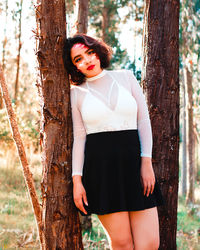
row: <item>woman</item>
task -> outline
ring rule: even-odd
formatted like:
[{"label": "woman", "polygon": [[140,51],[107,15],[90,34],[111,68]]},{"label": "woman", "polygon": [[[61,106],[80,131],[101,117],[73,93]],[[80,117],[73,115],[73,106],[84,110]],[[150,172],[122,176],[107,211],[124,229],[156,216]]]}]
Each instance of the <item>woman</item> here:
[{"label": "woman", "polygon": [[111,57],[111,49],[104,43],[85,35],[77,35],[72,38],[66,39],[63,54],[64,63],[73,84],[71,91],[72,114],[74,137],[72,163],[73,189],[74,203],[82,214],[88,215],[92,213],[96,213],[110,239],[113,250],[121,249],[126,250],[133,249],[137,250],[149,249],[159,249],[159,227],[157,211],[157,206],[162,204],[162,196],[155,178],[151,160],[152,138],[151,128],[148,111],[144,96],[140,87],[132,73],[126,70],[110,71],[105,70],[109,65]]}]

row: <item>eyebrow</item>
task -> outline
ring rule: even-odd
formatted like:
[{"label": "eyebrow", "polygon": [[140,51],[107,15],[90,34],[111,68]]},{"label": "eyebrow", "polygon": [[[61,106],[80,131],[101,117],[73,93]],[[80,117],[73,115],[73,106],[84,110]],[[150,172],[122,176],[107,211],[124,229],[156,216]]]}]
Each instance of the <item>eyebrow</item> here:
[{"label": "eyebrow", "polygon": [[[72,59],[74,60],[82,55],[77,55]],[[92,49],[90,48],[88,49],[83,53],[86,53],[90,50]]]}]

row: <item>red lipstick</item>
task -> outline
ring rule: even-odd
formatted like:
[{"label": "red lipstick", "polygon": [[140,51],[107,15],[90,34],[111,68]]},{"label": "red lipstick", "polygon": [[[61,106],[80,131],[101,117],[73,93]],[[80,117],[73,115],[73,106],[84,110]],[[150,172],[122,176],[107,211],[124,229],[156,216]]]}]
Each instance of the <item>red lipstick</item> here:
[{"label": "red lipstick", "polygon": [[92,70],[95,66],[96,65],[92,65],[88,66],[87,70]]}]

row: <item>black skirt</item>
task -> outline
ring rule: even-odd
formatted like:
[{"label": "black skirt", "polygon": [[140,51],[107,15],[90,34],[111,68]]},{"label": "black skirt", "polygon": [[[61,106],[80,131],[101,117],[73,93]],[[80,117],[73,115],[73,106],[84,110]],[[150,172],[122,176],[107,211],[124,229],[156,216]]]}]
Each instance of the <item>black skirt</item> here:
[{"label": "black skirt", "polygon": [[85,155],[82,180],[85,188],[88,201],[88,206],[84,206],[89,215],[93,213],[101,215],[111,213],[123,211],[136,211],[154,207],[164,204],[157,180],[155,186],[153,193],[149,195],[149,197],[144,196],[141,182],[140,167],[141,169],[140,142],[137,130],[122,130],[124,131],[105,132],[101,132],[87,135],[85,147]]}]

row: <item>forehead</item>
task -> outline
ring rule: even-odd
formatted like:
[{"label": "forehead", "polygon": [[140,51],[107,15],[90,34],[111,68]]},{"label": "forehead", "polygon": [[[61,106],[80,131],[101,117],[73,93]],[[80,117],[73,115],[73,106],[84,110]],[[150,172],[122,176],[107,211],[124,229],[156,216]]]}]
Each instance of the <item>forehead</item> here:
[{"label": "forehead", "polygon": [[76,43],[76,45],[75,43],[71,49],[71,57],[73,58],[78,55],[80,55],[89,49],[89,47],[88,47],[84,44],[80,43]]}]

